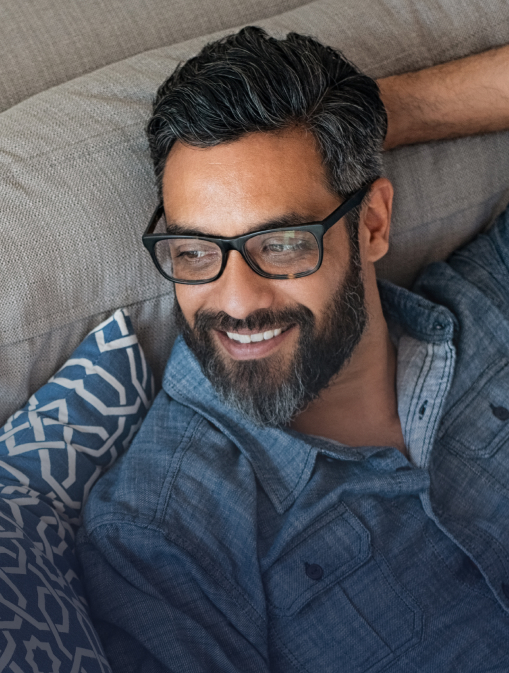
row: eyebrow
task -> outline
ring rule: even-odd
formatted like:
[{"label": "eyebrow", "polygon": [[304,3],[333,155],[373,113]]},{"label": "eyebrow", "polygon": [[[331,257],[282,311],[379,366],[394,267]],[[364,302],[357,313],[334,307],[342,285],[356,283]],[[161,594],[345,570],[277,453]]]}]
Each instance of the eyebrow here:
[{"label": "eyebrow", "polygon": [[[322,221],[318,219],[306,218],[295,213],[291,213],[264,222],[247,229],[242,235],[246,235],[262,231],[302,225]],[[171,235],[194,236],[208,238],[237,238],[210,234],[196,228],[186,226],[175,222],[167,223],[166,233]]]}]

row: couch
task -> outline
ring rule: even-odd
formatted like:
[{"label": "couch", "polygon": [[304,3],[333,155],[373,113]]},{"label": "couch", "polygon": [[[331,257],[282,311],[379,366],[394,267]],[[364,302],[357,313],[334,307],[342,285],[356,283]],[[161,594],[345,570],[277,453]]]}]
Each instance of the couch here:
[{"label": "couch", "polygon": [[[425,67],[509,42],[508,0],[472,3],[468,0],[219,0],[57,0],[0,0],[0,425],[59,367],[88,332],[119,307],[127,307],[158,384],[175,335],[172,317],[173,287],[156,272],[140,238],[157,199],[144,130],[156,89],[179,62],[195,53],[204,43],[252,22],[279,36],[291,30],[310,34],[337,48],[374,78]],[[380,276],[409,287],[424,265],[442,259],[488,226],[509,201],[509,133],[494,134],[396,149],[385,154],[384,171],[396,187],[391,250],[378,266]]]}]

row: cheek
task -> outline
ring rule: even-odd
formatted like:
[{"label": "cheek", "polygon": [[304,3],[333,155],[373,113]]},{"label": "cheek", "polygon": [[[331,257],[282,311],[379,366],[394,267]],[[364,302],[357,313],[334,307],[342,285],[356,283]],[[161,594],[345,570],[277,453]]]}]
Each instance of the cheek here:
[{"label": "cheek", "polygon": [[338,270],[337,265],[332,264],[325,266],[322,263],[322,267],[315,273],[309,276],[291,281],[283,281],[287,287],[285,294],[286,302],[286,306],[293,305],[302,305],[309,309],[315,317],[317,326],[321,325],[324,318],[326,318],[325,314],[332,297],[341,281],[342,274]]},{"label": "cheek", "polygon": [[313,291],[317,300],[322,300],[325,304],[327,300],[343,282],[348,272],[350,263],[350,250],[348,241],[333,241],[329,242],[324,240],[324,248],[322,264],[319,270],[309,278],[313,280],[314,284]]},{"label": "cheek", "polygon": [[348,268],[351,254],[350,243],[350,236],[347,229],[347,224],[344,222],[340,222],[335,225],[324,235],[323,242],[323,259],[322,266],[329,273],[334,273],[338,276],[344,275]]},{"label": "cheek", "polygon": [[197,311],[205,306],[207,301],[207,296],[211,292],[204,286],[195,286],[176,284],[175,287],[175,295],[185,319],[190,325],[194,325],[194,317]]},{"label": "cheek", "polygon": [[309,307],[315,315],[318,329],[327,321],[331,303],[333,297],[342,286],[347,276],[350,264],[350,249],[348,239],[338,237],[333,241],[324,241],[324,252],[322,264],[318,272],[307,278],[301,280],[309,280],[309,285],[302,286],[299,301]]},{"label": "cheek", "polygon": [[[316,273],[303,278],[292,280],[275,280],[269,281],[272,288],[271,295],[273,299],[271,308],[277,311],[290,306],[302,305],[311,310],[316,317],[317,321],[321,322],[322,316],[333,295],[345,276],[349,258],[343,253],[340,258],[340,250],[324,250],[324,259],[320,268]],[[215,289],[215,284],[195,286],[176,284],[175,289],[176,298],[184,316],[190,325],[194,325],[194,317],[199,310],[207,310],[216,313],[224,310],[228,314],[227,306],[221,306],[222,302],[218,300],[218,295],[223,295]]]}]

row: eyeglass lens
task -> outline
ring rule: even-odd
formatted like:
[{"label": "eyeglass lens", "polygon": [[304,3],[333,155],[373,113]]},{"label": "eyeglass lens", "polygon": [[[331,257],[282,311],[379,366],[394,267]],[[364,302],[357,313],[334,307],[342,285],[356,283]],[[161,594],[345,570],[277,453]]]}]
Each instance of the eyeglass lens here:
[{"label": "eyeglass lens", "polygon": [[[269,275],[287,277],[308,273],[314,270],[319,260],[319,246],[313,234],[307,231],[291,230],[276,230],[253,236],[245,244],[244,252],[254,267]],[[155,253],[160,266],[167,276],[181,281],[204,281],[214,278],[220,271],[222,263],[222,250],[216,243],[198,238],[173,238],[156,242]],[[161,231],[159,222],[157,228]]]}]

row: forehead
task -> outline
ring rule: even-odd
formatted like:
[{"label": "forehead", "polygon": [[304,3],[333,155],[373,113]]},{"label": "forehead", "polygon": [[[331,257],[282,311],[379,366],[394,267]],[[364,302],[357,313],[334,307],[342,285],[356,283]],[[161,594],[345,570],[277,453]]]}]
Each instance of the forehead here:
[{"label": "forehead", "polygon": [[235,236],[260,223],[291,214],[302,216],[304,220],[325,217],[337,204],[337,198],[328,190],[320,156],[313,135],[302,129],[294,129],[283,132],[250,134],[236,141],[209,148],[195,148],[179,143],[174,146],[167,159],[163,179],[163,196],[166,214],[172,222],[199,229],[212,235]]}]

